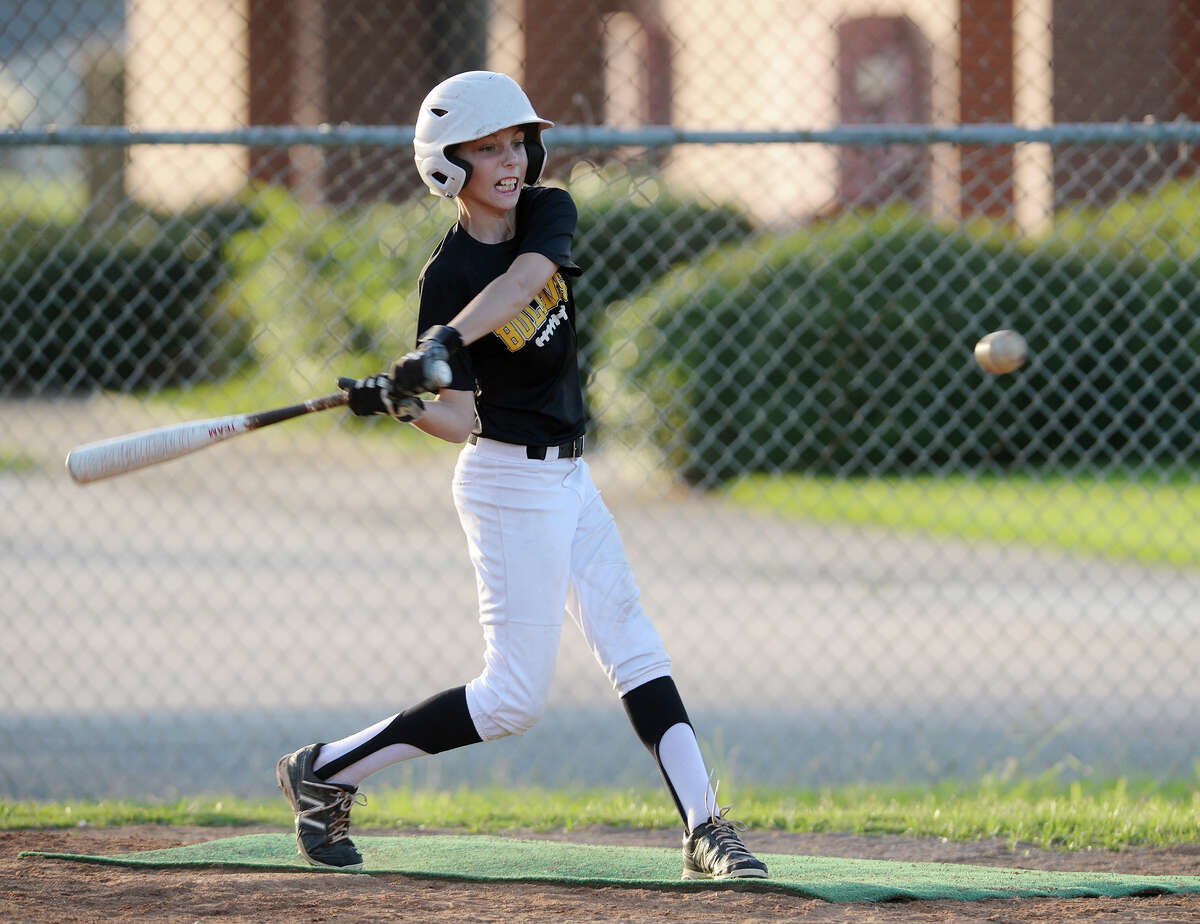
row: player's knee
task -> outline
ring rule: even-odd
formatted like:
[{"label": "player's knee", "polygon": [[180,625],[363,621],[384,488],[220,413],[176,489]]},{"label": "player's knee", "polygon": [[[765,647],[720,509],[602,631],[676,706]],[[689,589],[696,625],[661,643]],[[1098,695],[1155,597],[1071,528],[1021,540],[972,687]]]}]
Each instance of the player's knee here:
[{"label": "player's knee", "polygon": [[521,735],[532,729],[541,719],[545,713],[548,703],[548,695],[543,693],[534,693],[528,692],[517,695],[509,695],[502,703],[495,718],[497,723],[503,727],[510,734]]},{"label": "player's knee", "polygon": [[543,716],[547,708],[549,689],[533,691],[521,688],[508,688],[496,683],[494,677],[481,677],[467,687],[468,704],[480,735],[485,741],[513,735],[520,735],[530,730]]}]

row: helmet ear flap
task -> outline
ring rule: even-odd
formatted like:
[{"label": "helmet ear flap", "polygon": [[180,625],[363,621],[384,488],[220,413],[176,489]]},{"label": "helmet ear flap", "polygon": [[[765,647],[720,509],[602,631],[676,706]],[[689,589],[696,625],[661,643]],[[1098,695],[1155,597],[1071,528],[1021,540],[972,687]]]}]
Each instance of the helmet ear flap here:
[{"label": "helmet ear flap", "polygon": [[524,141],[528,162],[525,183],[533,186],[539,182],[545,166],[547,155],[545,146],[541,139],[541,126],[536,124],[523,125],[525,133]]},{"label": "helmet ear flap", "polygon": [[448,198],[455,198],[466,184],[470,170],[469,164],[463,164],[458,158],[450,159],[441,154],[417,160],[418,171],[432,193]]},{"label": "helmet ear flap", "polygon": [[461,171],[461,179],[455,183],[456,187],[454,196],[468,185],[472,174],[472,165],[465,159],[456,154],[457,145],[444,150],[444,155],[449,164]]}]

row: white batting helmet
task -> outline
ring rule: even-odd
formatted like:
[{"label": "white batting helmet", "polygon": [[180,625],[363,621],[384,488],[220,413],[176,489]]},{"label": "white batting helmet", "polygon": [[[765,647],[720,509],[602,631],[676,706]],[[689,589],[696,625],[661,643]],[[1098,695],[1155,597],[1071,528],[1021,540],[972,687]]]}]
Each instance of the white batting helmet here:
[{"label": "white batting helmet", "polygon": [[434,87],[422,103],[415,127],[415,159],[419,173],[432,194],[452,198],[458,195],[469,180],[471,167],[466,161],[448,154],[447,147],[484,137],[505,128],[522,125],[527,128],[525,144],[528,155],[528,166],[525,178],[527,184],[538,183],[545,164],[546,154],[540,131],[555,124],[537,115],[523,89],[507,75],[486,71],[472,71],[455,75]]}]

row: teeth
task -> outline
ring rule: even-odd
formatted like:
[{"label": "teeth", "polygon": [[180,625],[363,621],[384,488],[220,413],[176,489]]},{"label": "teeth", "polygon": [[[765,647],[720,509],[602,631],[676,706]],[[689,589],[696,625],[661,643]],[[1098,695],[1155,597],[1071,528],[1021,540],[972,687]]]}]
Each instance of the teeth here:
[{"label": "teeth", "polygon": [[516,180],[511,178],[499,181],[496,185],[503,190],[510,190],[516,187]]}]

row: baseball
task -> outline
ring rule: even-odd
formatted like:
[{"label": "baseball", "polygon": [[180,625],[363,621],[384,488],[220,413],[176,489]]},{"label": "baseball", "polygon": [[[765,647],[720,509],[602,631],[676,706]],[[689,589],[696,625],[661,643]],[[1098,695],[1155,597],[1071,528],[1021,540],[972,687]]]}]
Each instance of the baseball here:
[{"label": "baseball", "polygon": [[1025,339],[1015,330],[999,330],[988,334],[978,341],[974,349],[975,358],[979,366],[988,373],[997,375],[1009,373],[1017,369],[1027,360],[1028,348]]},{"label": "baseball", "polygon": [[430,380],[439,388],[448,386],[452,380],[452,371],[447,361],[441,360],[436,360],[430,364]]}]

